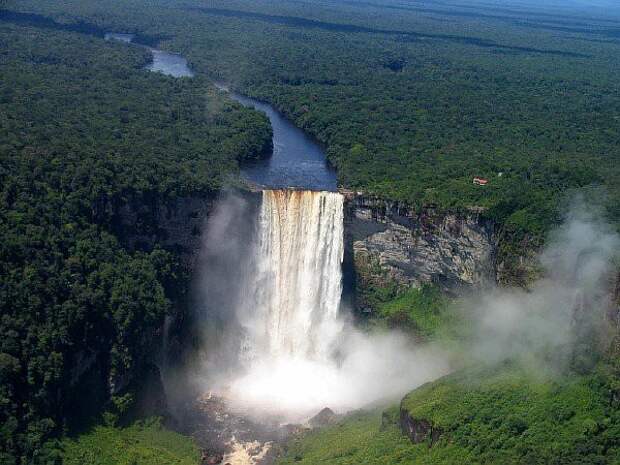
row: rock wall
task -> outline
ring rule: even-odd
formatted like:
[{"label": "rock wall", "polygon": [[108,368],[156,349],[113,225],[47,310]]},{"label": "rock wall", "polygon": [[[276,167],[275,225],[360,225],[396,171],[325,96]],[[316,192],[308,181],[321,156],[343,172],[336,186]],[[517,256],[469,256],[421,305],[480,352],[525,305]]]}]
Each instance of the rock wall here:
[{"label": "rock wall", "polygon": [[400,413],[400,426],[402,434],[409,438],[413,444],[428,443],[429,447],[438,441],[442,435],[442,431],[440,428],[436,427],[429,421],[425,419],[420,419],[412,417],[408,411],[401,406]]},{"label": "rock wall", "polygon": [[[465,289],[473,289],[495,281],[495,265],[496,249],[494,225],[483,218],[480,212],[472,210],[464,213],[448,212],[427,208],[417,211],[401,204],[360,195],[345,194],[345,280],[353,284],[360,276],[380,285],[394,283],[400,287],[419,287],[425,283],[435,283],[447,292],[459,292]],[[194,267],[200,251],[202,230],[217,201],[217,196],[182,197],[171,200],[153,199],[134,199],[115,209],[118,234],[130,249],[149,249],[157,244],[179,253],[190,271]],[[170,346],[178,353],[183,351],[180,341],[188,323],[180,307],[171,324]],[[252,192],[244,192],[250,202],[258,202],[259,196]]]},{"label": "rock wall", "polygon": [[350,193],[345,195],[345,238],[347,257],[357,276],[357,282],[385,285],[393,283],[400,287],[419,287],[426,283],[434,283],[447,292],[457,292],[495,282],[495,268],[496,246],[494,226],[492,222],[483,218],[480,211],[472,210],[462,213],[441,211],[427,206],[419,211],[398,203]]},{"label": "rock wall", "polygon": [[[168,383],[177,374],[168,368],[180,366],[194,355],[197,327],[194,323],[196,316],[193,311],[194,281],[204,256],[203,243],[207,240],[203,235],[208,220],[222,208],[232,215],[237,214],[239,222],[251,228],[253,224],[250,213],[258,209],[261,193],[250,187],[210,194],[171,198],[143,196],[129,199],[120,205],[106,207],[111,213],[116,235],[128,250],[151,250],[157,246],[172,252],[179,260],[181,265],[178,282],[172,286],[172,294],[167,296],[172,300],[173,308],[157,333],[150,336],[156,339],[156,350],[146,356],[138,371],[111,377],[106,381],[110,395],[118,394],[133,386],[139,386],[138,379],[147,375],[156,378],[161,374],[160,385]],[[248,216],[235,213],[225,199],[223,208],[219,200],[231,194],[248,205],[244,211]],[[157,399],[161,398],[151,393],[146,397]],[[178,382],[173,380],[175,387]],[[163,404],[158,400],[157,405]]]},{"label": "rock wall", "polygon": [[[179,274],[179,281],[190,275],[196,264],[201,246],[201,234],[207,218],[211,213],[217,200],[217,194],[209,194],[170,198],[157,193],[130,194],[123,199],[103,197],[93,205],[93,215],[101,224],[110,229],[128,251],[140,250],[149,251],[156,247],[164,248],[176,256],[182,268]],[[188,318],[185,286],[190,284],[180,281],[166,289],[174,305],[173,314],[167,317],[168,325],[162,319],[160,329],[143,335],[150,340],[146,345],[154,349],[142,355],[141,360],[135,360],[131,370],[111,373],[109,354],[101,352],[93,353],[76,353],[71,363],[70,386],[77,398],[81,399],[84,385],[90,394],[85,399],[92,398],[98,400],[91,413],[96,414],[99,407],[109,401],[111,396],[121,395],[130,390],[138,394],[134,408],[157,415],[165,413],[165,401],[160,368],[168,357],[165,339],[178,336],[168,334],[171,326],[180,334]],[[87,410],[92,407],[86,405],[79,408]]]},{"label": "rock wall", "polygon": [[179,254],[190,269],[193,265],[200,249],[201,234],[204,224],[216,201],[216,196],[203,196],[181,197],[165,200],[160,198],[150,199],[133,199],[119,207],[116,211],[116,219],[114,223],[119,230],[117,236],[121,238],[128,249],[152,249],[156,244]]}]

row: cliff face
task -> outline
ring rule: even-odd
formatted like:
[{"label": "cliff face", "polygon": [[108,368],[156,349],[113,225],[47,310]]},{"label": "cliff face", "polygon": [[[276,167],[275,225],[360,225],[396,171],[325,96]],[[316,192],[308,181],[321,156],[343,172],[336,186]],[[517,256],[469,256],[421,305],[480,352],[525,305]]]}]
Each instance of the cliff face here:
[{"label": "cliff face", "polygon": [[494,238],[494,225],[481,217],[480,212],[472,210],[463,214],[427,208],[417,211],[398,203],[352,194],[348,194],[345,206],[345,238],[347,250],[347,258],[354,268],[358,285],[372,284],[380,286],[394,284],[401,288],[418,287],[426,283],[434,283],[446,292],[456,292],[463,289],[480,287],[495,281],[495,264],[496,246]]},{"label": "cliff face", "polygon": [[200,249],[200,238],[203,226],[215,202],[216,196],[203,196],[181,197],[165,200],[160,198],[132,200],[119,207],[117,211],[115,224],[119,230],[118,237],[122,238],[126,247],[131,250],[138,249],[151,249],[157,245],[177,253],[190,270],[193,266],[197,255]]},{"label": "cliff face", "polygon": [[409,438],[413,444],[418,444],[426,442],[430,447],[438,441],[442,435],[442,431],[440,428],[436,427],[429,421],[425,419],[420,419],[412,417],[406,409],[401,406],[400,413],[400,426],[402,434]]},{"label": "cliff face", "polygon": [[[159,330],[154,334],[144,336],[153,338],[154,352],[145,355],[137,370],[109,377],[107,381],[108,390],[111,395],[116,395],[139,383],[139,379],[147,374],[157,378],[165,360],[172,365],[181,363],[187,351],[192,351],[191,342],[194,338],[193,317],[190,307],[192,281],[200,264],[203,243],[206,239],[203,234],[208,219],[217,212],[219,197],[227,197],[227,192],[221,191],[217,193],[171,198],[167,198],[160,196],[131,198],[120,205],[108,206],[113,218],[114,232],[128,250],[151,250],[155,247],[160,247],[172,253],[180,265],[176,281],[166,292],[173,305],[172,312],[162,321]],[[234,195],[242,198],[248,205],[247,212],[253,211],[258,208],[260,196],[258,192],[249,189],[235,191]],[[245,224],[252,221],[250,217],[246,218],[241,217],[237,220]],[[249,230],[253,225],[247,224]]]},{"label": "cliff face", "polygon": [[[187,307],[184,286],[190,284],[183,282],[185,276],[190,276],[195,265],[200,249],[202,228],[216,201],[216,194],[169,198],[155,194],[134,195],[124,201],[104,199],[92,208],[101,222],[109,228],[128,251],[142,250],[149,251],[156,247],[161,247],[172,253],[181,266],[177,283],[173,284],[166,291],[174,306],[169,325],[180,331],[187,316]],[[158,394],[149,393],[148,399],[163,399],[159,368],[162,364],[164,337],[170,336],[163,317],[159,328],[143,334],[145,340],[141,345],[154,348],[150,352],[142,354],[141,359],[135,359],[131,369],[112,374],[109,356],[105,351],[90,352],[81,350],[73,355],[70,374],[70,388],[77,393],[81,393],[84,385],[88,387],[90,399],[96,398],[99,406],[106,403],[112,395],[121,395],[129,389],[139,391],[148,385],[161,388]],[[141,382],[147,378],[152,380],[148,383]],[[160,414],[162,409],[152,411]]]},{"label": "cliff face", "polygon": [[[344,278],[350,284],[357,285],[358,289],[349,289],[362,310],[371,310],[363,307],[363,299],[359,298],[360,292],[369,285],[386,286],[397,286],[399,290],[411,287],[419,287],[426,283],[436,284],[445,292],[454,293],[476,289],[496,282],[501,273],[501,266],[497,264],[496,230],[493,223],[474,210],[459,213],[431,208],[416,210],[396,202],[381,200],[367,196],[345,193],[344,213],[345,257]],[[122,237],[128,248],[149,249],[157,244],[177,252],[190,272],[194,267],[200,251],[203,226],[212,213],[217,200],[215,196],[152,200],[140,199],[128,202],[115,210],[119,231],[118,237]],[[186,310],[179,305],[170,322],[169,347],[176,353],[182,353],[187,340],[184,335],[188,325]],[[257,192],[244,192],[243,197],[257,206],[261,197]],[[109,386],[125,387],[131,380],[118,379]]]}]

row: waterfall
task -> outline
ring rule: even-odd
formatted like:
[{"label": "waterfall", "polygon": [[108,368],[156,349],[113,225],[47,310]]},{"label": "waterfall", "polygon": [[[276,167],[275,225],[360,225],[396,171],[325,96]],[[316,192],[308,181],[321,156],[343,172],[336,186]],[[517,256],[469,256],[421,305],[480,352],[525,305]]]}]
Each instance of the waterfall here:
[{"label": "waterfall", "polygon": [[246,332],[245,352],[250,360],[260,357],[296,357],[326,360],[330,354],[330,349],[340,329],[338,313],[342,289],[343,229],[343,198],[339,193],[295,190],[265,190],[262,194],[262,202],[258,219],[254,259],[238,304],[238,314]]},{"label": "waterfall", "polygon": [[259,205],[232,194],[221,199],[207,226],[200,286],[204,312],[205,354],[201,361],[205,388],[226,399],[234,409],[258,418],[289,422],[302,422],[325,407],[342,412],[385,398],[398,398],[410,389],[447,371],[446,363],[427,353],[416,352],[406,337],[392,333],[366,334],[347,324],[339,313],[342,288],[342,264],[344,252],[343,197],[335,192],[291,190],[263,190]]}]

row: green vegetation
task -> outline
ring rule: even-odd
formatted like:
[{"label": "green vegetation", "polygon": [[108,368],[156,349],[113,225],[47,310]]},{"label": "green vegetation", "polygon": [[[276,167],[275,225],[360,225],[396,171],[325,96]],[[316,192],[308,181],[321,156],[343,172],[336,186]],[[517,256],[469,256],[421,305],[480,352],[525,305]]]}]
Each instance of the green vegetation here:
[{"label": "green vegetation", "polygon": [[109,426],[98,426],[76,438],[65,438],[62,443],[64,465],[131,465],[135,464],[144,465],[195,465],[199,462],[200,456],[199,452],[192,440],[179,434],[165,430],[156,418],[142,422],[138,422],[126,428],[117,428]]},{"label": "green vegetation", "polygon": [[534,370],[529,372],[512,363],[499,368],[472,369],[452,375],[414,391],[403,400],[402,406],[413,418],[424,418],[443,431],[446,437],[442,444],[464,463],[521,463],[538,464],[617,463],[620,458],[620,444],[616,441],[620,434],[620,410],[613,392],[616,377],[605,368],[588,376],[570,376],[546,379]]},{"label": "green vegetation", "polygon": [[[131,237],[159,237],[154,220],[158,207],[184,196],[206,198],[214,195],[226,177],[237,172],[239,160],[258,157],[270,145],[270,129],[266,117],[225,100],[205,80],[177,80],[142,70],[149,56],[142,48],[104,42],[101,38],[49,29],[17,25],[0,21],[0,258],[0,464],[51,463],[58,459],[53,440],[64,430],[99,412],[112,394],[121,395],[157,356],[161,342],[163,320],[174,304],[181,305],[188,280],[178,254],[155,243],[130,248]],[[136,205],[146,207],[129,226],[122,220],[122,209]]]},{"label": "green vegetation", "polygon": [[335,424],[324,429],[313,431],[304,436],[289,443],[283,456],[278,460],[277,465],[287,465],[291,464],[308,465],[328,464],[333,465],[383,465],[412,464],[417,451],[428,448],[427,444],[413,447],[408,439],[402,435],[396,424],[392,423],[382,426],[380,410],[371,412],[359,412],[349,415],[344,419]]},{"label": "green vegetation", "polygon": [[370,314],[374,313],[380,305],[395,299],[398,295],[404,291],[403,286],[400,286],[389,277],[378,261],[361,254],[358,254],[353,265],[355,270],[355,306],[358,312]]},{"label": "green vegetation", "polygon": [[[431,203],[450,210],[480,205],[499,226],[500,259],[512,258],[540,245],[549,227],[558,219],[558,201],[571,189],[598,183],[607,189],[609,217],[620,221],[620,104],[618,14],[611,10],[586,12],[532,5],[525,13],[518,4],[485,2],[343,2],[199,0],[7,0],[0,15],[0,355],[0,464],[53,463],[61,459],[54,438],[108,401],[116,381],[138,376],[158,348],[163,316],[182,300],[187,281],[177,253],[159,246],[128,247],[128,235],[154,236],[156,207],[186,196],[212,196],[243,160],[261,157],[268,147],[270,132],[264,117],[229,102],[214,90],[204,76],[228,82],[243,92],[270,102],[325,144],[343,185],[417,206]],[[424,387],[408,396],[404,404],[412,414],[425,416],[444,430],[444,437],[430,449],[427,444],[411,445],[389,421],[381,428],[378,413],[359,414],[293,443],[281,463],[379,464],[416,463],[618,463],[618,376],[604,372],[533,381],[519,371],[504,369],[463,372]],[[405,292],[379,283],[364,296],[392,324],[406,324],[426,337],[442,337],[453,321],[432,289]],[[144,444],[171,443],[149,425],[120,430],[100,428],[77,440],[64,443],[67,458],[81,463],[92,458],[142,463],[158,455]],[[143,72],[149,54],[141,48],[105,42],[99,37],[104,30],[134,32],[142,40],[186,55],[198,78],[177,80]],[[148,211],[128,229],[119,216],[126,205],[146,205]],[[193,457],[191,448],[171,447],[181,457]],[[473,175],[490,179],[486,187],[472,185]],[[118,414],[128,397],[115,397]],[[96,443],[102,454],[88,455]],[[90,380],[82,386],[74,377]]]},{"label": "green vegetation", "polygon": [[415,390],[404,399],[402,406],[413,418],[428,420],[443,431],[439,441],[430,447],[428,443],[412,444],[401,432],[397,422],[400,416],[397,408],[390,409],[381,417],[379,412],[359,413],[348,416],[338,424],[309,434],[291,442],[279,464],[337,465],[370,464],[499,464],[617,464],[620,460],[620,409],[613,397],[615,376],[603,370],[589,376],[570,376],[553,379],[536,378],[536,374],[522,371],[519,367],[509,365],[492,369],[472,369],[451,375]]},{"label": "green vegetation", "polygon": [[452,332],[457,318],[455,312],[449,308],[451,300],[442,294],[436,286],[426,285],[419,289],[411,288],[391,300],[379,305],[377,312],[372,316],[381,320],[385,320],[389,326],[412,330],[416,335],[426,338],[444,339]]},{"label": "green vegetation", "polygon": [[[270,102],[324,144],[344,186],[417,206],[431,204],[457,209],[474,205],[487,208],[486,215],[498,222],[502,245],[500,255],[507,268],[519,273],[516,257],[522,250],[540,246],[548,229],[559,219],[558,203],[569,189],[601,184],[608,192],[607,211],[614,221],[620,221],[620,176],[617,148],[620,144],[620,84],[616,78],[620,63],[620,43],[615,39],[620,18],[618,8],[584,12],[573,6],[548,8],[543,5],[508,2],[503,6],[480,2],[453,2],[449,7],[439,0],[405,5],[398,2],[289,1],[260,2],[213,0],[208,3],[192,0],[179,4],[167,1],[25,0],[9,4],[15,9],[54,18],[61,26],[83,21],[103,30],[132,31],[147,41],[161,38],[161,46],[184,54],[197,72],[228,83],[245,93]],[[490,179],[486,187],[471,184],[475,175]]]}]

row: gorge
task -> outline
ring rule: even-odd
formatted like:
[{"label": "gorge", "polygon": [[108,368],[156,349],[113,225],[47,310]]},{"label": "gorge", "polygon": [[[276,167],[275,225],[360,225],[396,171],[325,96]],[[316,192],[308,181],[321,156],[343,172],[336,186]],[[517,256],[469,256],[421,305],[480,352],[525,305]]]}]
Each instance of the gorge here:
[{"label": "gorge", "polygon": [[[206,327],[207,354],[203,376],[209,389],[218,392],[252,410],[266,408],[294,421],[304,420],[325,406],[343,412],[383,397],[398,397],[414,386],[447,371],[445,361],[418,350],[399,334],[368,336],[354,328],[354,305],[364,312],[363,302],[342,301],[343,281],[351,295],[356,284],[351,275],[364,273],[371,262],[377,275],[370,278],[397,282],[404,287],[438,283],[448,290],[480,286],[493,279],[494,240],[493,227],[476,213],[421,213],[359,193],[337,191],[335,171],[327,164],[323,148],[269,105],[229,90],[223,83],[215,85],[239,103],[267,114],[273,128],[273,153],[269,158],[242,165],[241,175],[250,188],[222,194],[219,200],[186,198],[155,213],[167,239],[167,245],[186,251],[192,271],[200,276],[197,294],[198,322]],[[147,69],[175,77],[194,76],[183,57],[149,47],[154,59]],[[105,38],[131,43],[133,35],[110,33]],[[195,232],[206,221],[202,252]],[[417,356],[419,369],[409,373],[406,365]],[[125,211],[124,220],[129,225],[135,217],[131,208]],[[373,377],[382,377],[385,387],[372,386]]]},{"label": "gorge", "polygon": [[[242,104],[265,110],[274,128],[274,157],[242,168],[242,174],[251,187],[236,194],[242,209],[232,208],[226,193],[197,218],[207,218],[206,246],[233,259],[220,268],[222,255],[215,254],[215,268],[207,261],[202,272],[218,278],[212,283],[220,292],[205,292],[202,297],[206,312],[201,324],[207,325],[206,359],[195,382],[205,395],[199,404],[208,411],[207,422],[212,429],[207,441],[204,435],[204,418],[184,430],[230,463],[258,463],[269,454],[271,444],[290,434],[281,424],[303,422],[325,407],[344,413],[383,398],[400,399],[406,392],[449,371],[449,363],[435,352],[413,347],[406,337],[387,333],[373,339],[355,330],[346,317],[351,309],[341,303],[342,280],[347,278],[356,285],[396,283],[400,290],[432,283],[448,294],[483,288],[505,279],[498,255],[498,237],[495,225],[480,209],[442,210],[430,206],[420,209],[356,192],[336,191],[333,175],[325,166],[320,147],[309,147],[310,154],[320,155],[304,165],[305,135],[293,156],[297,163],[287,163],[288,145],[278,139],[279,115],[268,105],[231,93]],[[484,354],[495,353],[504,356],[503,343],[492,336],[509,339],[513,331],[529,334],[531,321],[526,317],[512,328],[503,328],[500,299],[488,305],[488,320],[498,323],[486,337],[490,345],[475,348]],[[405,403],[400,406],[400,429],[415,443],[429,441],[432,445],[442,434],[426,416],[412,416]],[[356,294],[356,310],[371,314],[375,309]],[[296,165],[311,167],[308,186],[296,170]],[[512,304],[511,322],[521,320],[521,304]],[[544,324],[536,321],[536,328],[545,330],[539,340],[551,340]],[[571,303],[557,320],[570,321]],[[237,219],[222,222],[217,209]],[[560,344],[565,344],[571,328],[565,325]],[[225,309],[222,326],[212,316]],[[228,416],[236,421],[219,423],[217,418]],[[420,427],[422,434],[410,433]],[[209,237],[209,229],[218,233]]]},{"label": "gorge", "polygon": [[[288,436],[279,424],[306,421],[326,406],[341,414],[380,399],[397,399],[413,387],[447,372],[445,361],[397,333],[369,335],[354,328],[352,307],[342,303],[343,273],[350,274],[354,264],[348,259],[353,252],[347,218],[364,208],[349,195],[337,192],[335,172],[327,165],[323,148],[268,105],[232,92],[230,97],[267,114],[273,129],[273,156],[242,166],[241,175],[250,188],[221,194],[219,199],[184,198],[171,205],[157,207],[154,213],[167,246],[183,251],[198,280],[194,323],[199,326],[204,352],[193,375],[183,374],[181,383],[191,383],[199,401],[187,410],[187,386],[178,386],[177,373],[162,372],[169,402],[181,422],[179,429],[195,437],[202,446],[219,453],[248,455],[250,450],[257,451],[253,458],[245,457],[241,463],[252,463],[257,455],[266,454],[271,442]],[[181,57],[152,49],[154,62],[146,68],[176,77],[192,77],[192,72]],[[168,319],[164,331],[164,352],[172,352],[185,345],[178,334],[168,334],[183,323]],[[121,217],[128,227],[134,222],[140,206],[126,206]],[[202,251],[196,232],[206,220],[206,229],[202,237]],[[109,39],[132,41],[129,35],[108,35]],[[257,422],[250,427],[241,425],[245,417]],[[413,359],[417,370],[407,369]],[[134,241],[146,241],[146,237],[136,237]],[[231,418],[222,424],[218,418]]]},{"label": "gorge", "polygon": [[[452,295],[486,287],[504,279],[498,257],[496,227],[481,209],[440,210],[429,206],[417,210],[404,204],[336,188],[335,174],[326,163],[323,149],[269,105],[217,86],[238,102],[267,114],[273,130],[273,156],[241,166],[245,187],[233,193],[222,192],[219,199],[180,199],[160,216],[160,225],[169,232],[166,236],[195,256],[200,249],[196,232],[206,220],[202,254],[193,271],[201,276],[195,324],[200,327],[202,354],[193,375],[183,379],[192,383],[198,401],[182,414],[180,430],[195,437],[200,445],[230,461],[258,463],[269,455],[270,446],[291,434],[283,425],[303,423],[324,408],[342,414],[378,401],[396,401],[409,391],[450,371],[450,360],[435,349],[414,345],[408,337],[392,332],[370,334],[357,330],[351,322],[354,314],[373,314],[375,305],[353,289],[354,301],[342,300],[343,287],[396,286],[396,292],[431,284]],[[154,62],[147,69],[178,77],[192,77],[192,72],[180,56],[152,50]],[[431,423],[425,418],[411,417],[405,408],[401,409],[401,428],[407,435],[414,425],[423,425],[433,439]],[[502,306],[493,302],[491,313]],[[421,440],[414,434],[413,443]]]}]

